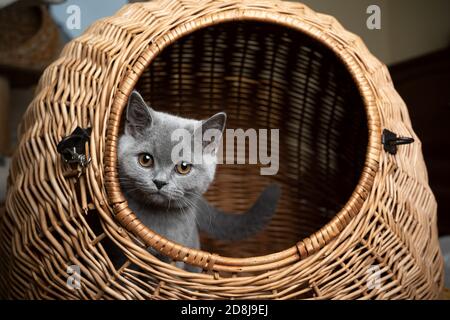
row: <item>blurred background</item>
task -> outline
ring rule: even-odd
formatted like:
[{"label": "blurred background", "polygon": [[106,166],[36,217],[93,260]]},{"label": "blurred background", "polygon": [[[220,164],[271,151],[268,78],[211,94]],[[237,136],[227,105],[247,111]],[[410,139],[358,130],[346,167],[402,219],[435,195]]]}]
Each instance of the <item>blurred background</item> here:
[{"label": "blurred background", "polygon": [[[438,219],[442,248],[446,252],[447,268],[450,264],[450,239],[450,214],[450,18],[450,0],[305,0],[301,1],[316,11],[334,16],[347,29],[361,36],[371,52],[389,67],[396,88],[408,106],[414,129],[422,141],[424,155],[429,174],[430,183],[438,202]],[[64,44],[78,36],[96,20],[113,14],[129,1],[123,0],[93,1],[84,0],[0,0],[0,204],[4,197],[9,158],[17,145],[17,129],[20,119],[33,97],[34,89],[45,67],[56,59]],[[374,12],[366,10],[374,4],[379,10],[379,25],[374,29],[368,27],[367,20]],[[450,278],[445,285],[450,288]]]}]

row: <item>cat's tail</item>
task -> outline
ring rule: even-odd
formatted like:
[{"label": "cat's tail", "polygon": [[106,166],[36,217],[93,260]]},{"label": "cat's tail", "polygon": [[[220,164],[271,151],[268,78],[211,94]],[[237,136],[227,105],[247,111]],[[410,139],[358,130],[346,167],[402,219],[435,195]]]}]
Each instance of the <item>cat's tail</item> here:
[{"label": "cat's tail", "polygon": [[234,214],[225,212],[210,205],[206,200],[202,200],[199,204],[199,213],[197,217],[197,222],[200,230],[205,232],[217,239],[222,240],[240,240],[252,236],[266,227],[276,210],[278,200],[280,196],[280,187],[276,184],[271,184],[264,190],[250,209],[246,212],[242,214]]}]

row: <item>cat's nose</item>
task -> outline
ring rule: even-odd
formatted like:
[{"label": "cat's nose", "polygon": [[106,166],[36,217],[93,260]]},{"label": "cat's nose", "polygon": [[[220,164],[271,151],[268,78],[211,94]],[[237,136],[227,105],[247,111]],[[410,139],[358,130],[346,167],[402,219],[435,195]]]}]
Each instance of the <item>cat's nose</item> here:
[{"label": "cat's nose", "polygon": [[157,188],[160,189],[165,185],[168,183],[160,180],[154,179],[153,181]]}]

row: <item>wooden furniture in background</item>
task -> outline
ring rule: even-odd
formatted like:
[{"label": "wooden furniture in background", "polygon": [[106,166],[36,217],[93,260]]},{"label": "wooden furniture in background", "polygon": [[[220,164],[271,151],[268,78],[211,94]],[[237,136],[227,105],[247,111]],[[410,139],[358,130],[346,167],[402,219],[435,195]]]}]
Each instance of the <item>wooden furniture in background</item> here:
[{"label": "wooden furniture in background", "polygon": [[[14,147],[10,140],[10,130],[16,128],[11,128],[10,119],[12,113],[17,111],[10,110],[11,104],[11,90],[18,87],[23,88],[35,86],[43,71],[57,56],[62,47],[62,43],[59,30],[43,1],[21,0],[23,1],[7,1],[8,5],[2,3],[0,9],[0,78],[0,154],[9,155]],[[51,3],[62,2],[58,0]]]},{"label": "wooden furniture in background", "polygon": [[10,155],[10,129],[9,122],[10,124],[9,115],[10,91],[9,80],[5,77],[0,75],[0,156]]},{"label": "wooden furniture in background", "polygon": [[389,67],[396,89],[408,105],[411,118],[417,134],[422,142],[423,151],[428,171],[430,183],[438,204],[438,223],[440,235],[450,235],[450,115],[450,48]]}]

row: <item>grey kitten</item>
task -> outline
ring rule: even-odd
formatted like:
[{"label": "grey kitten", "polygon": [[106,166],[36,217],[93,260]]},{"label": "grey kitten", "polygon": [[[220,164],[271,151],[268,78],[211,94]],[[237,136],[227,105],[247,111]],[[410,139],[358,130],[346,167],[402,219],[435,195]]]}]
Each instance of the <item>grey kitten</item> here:
[{"label": "grey kitten", "polygon": [[[219,113],[204,121],[188,119],[156,111],[149,107],[137,91],[133,91],[128,102],[124,132],[119,141],[118,153],[120,182],[122,189],[130,207],[142,222],[157,233],[173,241],[188,247],[200,249],[199,230],[205,231],[214,238],[225,240],[237,240],[246,238],[263,229],[271,219],[275,211],[280,191],[278,186],[273,184],[266,188],[252,207],[245,214],[235,215],[226,213],[210,205],[202,196],[207,190],[214,178],[217,162],[216,152],[219,141],[204,142],[200,151],[203,161],[199,164],[191,164],[187,159],[174,164],[172,160],[172,150],[177,142],[172,140],[171,135],[174,130],[183,128],[193,135],[199,124],[203,132],[209,129],[215,129],[222,133],[225,127],[226,117],[225,113]],[[179,261],[177,265],[192,271],[199,271]],[[162,260],[168,260],[155,252],[150,251]],[[213,152],[204,152],[208,146]]]}]

